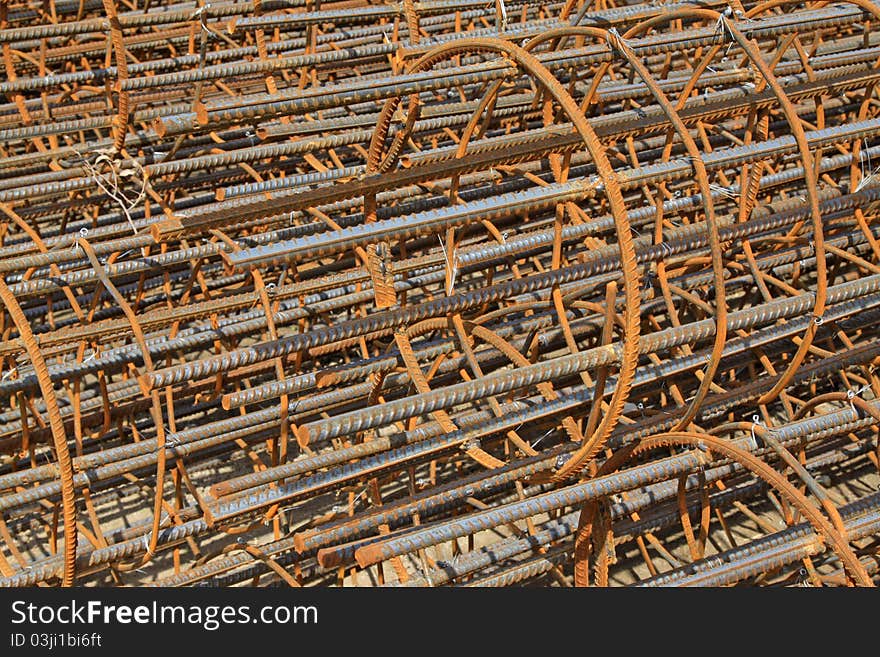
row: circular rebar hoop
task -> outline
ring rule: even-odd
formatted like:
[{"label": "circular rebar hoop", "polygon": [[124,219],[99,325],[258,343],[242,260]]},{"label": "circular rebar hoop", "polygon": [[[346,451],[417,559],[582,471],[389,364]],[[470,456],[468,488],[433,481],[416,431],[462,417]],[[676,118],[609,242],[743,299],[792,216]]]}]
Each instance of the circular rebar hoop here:
[{"label": "circular rebar hoop", "polygon": [[27,319],[15,297],[4,280],[0,276],[0,299],[19,332],[23,345],[34,368],[42,395],[45,400],[58,467],[61,484],[62,508],[64,527],[64,535],[63,570],[61,583],[62,587],[72,587],[76,579],[76,570],[78,535],[76,503],[73,466],[63,421],[46,362]]},{"label": "circular rebar hoop", "polygon": [[[604,474],[618,469],[637,454],[661,446],[683,445],[716,452],[738,463],[774,488],[796,507],[812,525],[818,534],[836,553],[847,572],[860,586],[873,587],[873,581],[858,558],[840,534],[807,498],[774,469],[752,454],[710,434],[694,432],[673,432],[654,435],[615,454],[601,469]],[[589,511],[581,527],[581,535],[577,542],[581,543],[589,538],[590,515]],[[579,582],[584,583],[585,572],[582,564],[576,567],[575,572],[580,573]]]}]

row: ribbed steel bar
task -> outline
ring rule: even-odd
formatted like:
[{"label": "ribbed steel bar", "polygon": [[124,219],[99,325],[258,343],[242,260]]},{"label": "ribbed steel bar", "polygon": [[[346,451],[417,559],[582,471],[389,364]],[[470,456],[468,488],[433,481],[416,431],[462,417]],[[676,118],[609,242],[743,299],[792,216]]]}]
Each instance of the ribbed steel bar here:
[{"label": "ribbed steel bar", "polygon": [[880,479],[880,340],[880,101],[880,6],[872,2],[673,3],[434,0],[376,5],[363,0],[193,4],[156,0],[147,5],[51,0],[39,10],[23,0],[9,0],[1,12],[0,180],[0,585],[309,586],[712,585],[878,584],[876,494]]}]

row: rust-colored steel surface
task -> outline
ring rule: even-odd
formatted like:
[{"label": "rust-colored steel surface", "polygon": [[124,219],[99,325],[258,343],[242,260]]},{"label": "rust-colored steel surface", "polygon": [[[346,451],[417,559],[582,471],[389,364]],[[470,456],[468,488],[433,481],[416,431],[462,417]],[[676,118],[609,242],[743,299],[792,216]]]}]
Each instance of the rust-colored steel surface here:
[{"label": "rust-colored steel surface", "polygon": [[413,0],[386,2],[307,0],[8,0],[0,10],[0,586],[822,586],[872,586],[880,582],[880,221],[880,4],[872,0],[809,1]]}]

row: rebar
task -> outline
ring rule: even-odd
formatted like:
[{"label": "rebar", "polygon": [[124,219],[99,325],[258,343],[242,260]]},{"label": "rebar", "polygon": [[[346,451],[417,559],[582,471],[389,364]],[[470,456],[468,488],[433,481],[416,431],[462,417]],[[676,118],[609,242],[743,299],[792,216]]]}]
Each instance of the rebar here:
[{"label": "rebar", "polygon": [[671,3],[506,1],[504,15],[478,0],[388,3],[282,0],[249,3],[89,2],[0,3],[0,309],[0,586],[577,586],[869,586],[880,583],[880,377],[880,97],[880,6],[871,0]]}]

